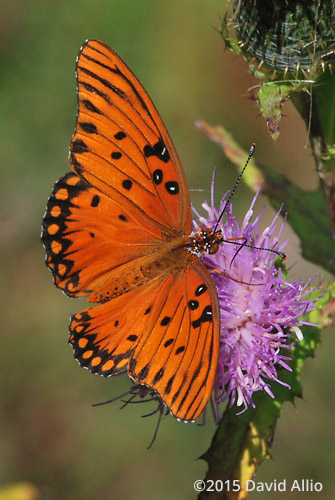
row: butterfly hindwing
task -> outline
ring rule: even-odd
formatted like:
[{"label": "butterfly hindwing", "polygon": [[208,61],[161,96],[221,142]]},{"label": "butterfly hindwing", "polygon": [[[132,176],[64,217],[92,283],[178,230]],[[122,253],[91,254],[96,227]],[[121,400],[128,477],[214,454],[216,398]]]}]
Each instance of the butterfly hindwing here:
[{"label": "butterfly hindwing", "polygon": [[76,131],[71,142],[70,160],[76,173],[96,188],[129,210],[136,211],[147,221],[155,221],[156,226],[168,232],[176,230],[189,233],[191,229],[191,216],[189,195],[185,176],[175,149],[167,131],[156,109],[143,87],[126,65],[113,50],[103,43],[95,40],[88,40],[83,46],[77,60],[78,110]]},{"label": "butterfly hindwing", "polygon": [[156,390],[175,417],[187,421],[197,419],[204,409],[212,392],[216,370],[219,346],[219,308],[216,290],[209,272],[199,260],[195,260],[185,271],[171,281],[171,287],[160,300],[156,310],[155,323],[151,328],[147,328],[139,340],[134,350],[130,363],[129,374],[138,382],[143,383]]},{"label": "butterfly hindwing", "polygon": [[75,355],[80,364],[101,375],[108,376],[127,370],[130,376],[137,382],[147,385],[156,391],[170,410],[176,417],[186,421],[195,420],[202,412],[211,394],[215,375],[218,353],[218,303],[215,289],[208,271],[199,261],[194,261],[186,270],[175,275],[166,276],[165,280],[155,280],[139,288],[96,307],[88,309],[73,316],[70,328],[70,342],[74,347]]},{"label": "butterfly hindwing", "polygon": [[147,284],[95,307],[91,307],[72,316],[70,327],[70,343],[74,349],[74,355],[81,365],[103,376],[111,376],[126,370],[132,353],[139,337],[146,326],[151,316],[153,303],[157,300],[160,286],[160,279]]}]

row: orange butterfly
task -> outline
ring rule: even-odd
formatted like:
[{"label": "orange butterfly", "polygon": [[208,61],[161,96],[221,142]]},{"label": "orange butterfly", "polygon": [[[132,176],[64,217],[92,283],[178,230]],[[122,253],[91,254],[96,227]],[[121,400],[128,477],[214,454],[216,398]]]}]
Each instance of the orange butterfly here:
[{"label": "orange butterfly", "polygon": [[117,54],[103,42],[88,39],[81,49],[77,62],[78,112],[76,130],[70,146],[70,162],[74,171],[63,176],[54,186],[43,221],[42,239],[47,255],[46,262],[53,274],[55,284],[71,297],[88,297],[88,302],[101,303],[73,316],[70,325],[70,341],[79,364],[105,377],[127,371],[132,379],[155,390],[174,416],[185,421],[194,421],[202,413],[211,395],[216,373],[219,347],[220,316],[217,292],[209,271],[198,257],[205,253],[215,253],[223,239],[221,231],[207,229],[192,233],[190,198],[184,172],[171,139],[155,107],[141,84]]}]

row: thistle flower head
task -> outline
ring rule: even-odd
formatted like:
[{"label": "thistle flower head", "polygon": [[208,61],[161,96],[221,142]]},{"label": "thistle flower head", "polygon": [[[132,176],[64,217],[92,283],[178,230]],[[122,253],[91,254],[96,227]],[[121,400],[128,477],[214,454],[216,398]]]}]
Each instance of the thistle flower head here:
[{"label": "thistle flower head", "polygon": [[[265,391],[269,396],[274,397],[270,387],[270,382],[275,381],[288,387],[278,376],[278,369],[283,368],[289,370],[290,350],[296,341],[302,339],[301,324],[311,324],[302,319],[302,315],[316,307],[313,300],[307,297],[311,293],[310,280],[306,283],[295,281],[288,282],[280,266],[276,265],[279,258],[275,252],[280,252],[286,245],[288,241],[279,242],[286,220],[279,225],[280,209],[276,214],[271,224],[262,231],[258,227],[265,206],[256,216],[254,208],[259,192],[255,196],[240,226],[233,214],[232,205],[226,206],[227,193],[221,201],[219,210],[216,209],[214,201],[214,172],[211,190],[211,203],[204,202],[205,217],[201,215],[193,208],[196,217],[193,222],[195,230],[199,227],[214,228],[219,220],[221,212],[225,207],[225,217],[221,218],[217,229],[222,231],[224,240],[216,254],[204,254],[203,261],[211,269],[219,300],[221,322],[219,359],[214,387],[213,410],[216,421],[220,419],[219,404],[229,399],[231,407],[235,402],[243,413],[249,405],[254,406],[252,397],[255,391]],[[114,399],[121,399],[124,404],[143,402],[156,402],[156,409],[147,415],[158,414],[159,418],[152,443],[156,436],[161,417],[167,409],[160,397],[152,388],[137,383],[125,394]]]},{"label": "thistle flower head", "polygon": [[[258,225],[264,208],[254,217],[254,208],[259,192],[255,196],[240,226],[233,214],[232,205],[226,208],[224,221],[220,220],[220,228],[226,241],[222,244],[216,254],[204,256],[204,263],[223,272],[223,275],[213,271],[212,276],[218,292],[221,318],[220,349],[218,366],[214,391],[216,405],[230,398],[230,406],[236,402],[244,411],[249,405],[253,405],[252,396],[254,392],[264,390],[273,398],[269,383],[274,380],[285,385],[280,380],[277,372],[280,367],[291,370],[287,363],[290,359],[289,352],[296,338],[301,339],[302,335],[299,325],[304,323],[299,317],[313,308],[313,301],[306,299],[308,285],[298,281],[287,282],[281,269],[276,267],[276,254],[263,248],[281,250],[288,242],[278,243],[285,221],[277,228],[280,210],[275,216],[271,224],[261,232]],[[213,177],[211,203],[204,202],[203,206],[207,217],[202,217],[196,212],[195,226],[211,227],[215,225],[224,206],[226,196],[223,197],[219,212],[214,206],[214,179]],[[296,334],[292,340],[292,331]],[[245,241],[249,246],[244,245]]]}]

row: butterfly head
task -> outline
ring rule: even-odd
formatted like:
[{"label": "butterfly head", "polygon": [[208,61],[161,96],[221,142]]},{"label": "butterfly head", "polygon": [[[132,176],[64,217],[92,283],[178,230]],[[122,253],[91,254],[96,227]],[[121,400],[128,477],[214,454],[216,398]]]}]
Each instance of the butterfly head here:
[{"label": "butterfly head", "polygon": [[211,254],[215,254],[219,250],[219,246],[224,240],[223,235],[221,230],[215,231],[212,229],[199,227],[197,232],[192,236],[191,241],[191,252],[197,255]]}]

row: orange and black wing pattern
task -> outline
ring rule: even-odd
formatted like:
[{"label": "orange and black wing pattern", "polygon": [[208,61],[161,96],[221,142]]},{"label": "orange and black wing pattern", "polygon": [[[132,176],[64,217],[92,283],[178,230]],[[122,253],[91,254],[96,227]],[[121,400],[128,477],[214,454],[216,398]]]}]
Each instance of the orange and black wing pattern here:
[{"label": "orange and black wing pattern", "polygon": [[209,272],[200,260],[184,247],[191,232],[191,206],[184,172],[169,135],[156,109],[141,84],[117,54],[104,43],[89,39],[83,46],[77,60],[78,110],[76,130],[70,145],[70,162],[74,171],[63,176],[54,186],[43,221],[42,240],[46,250],[46,262],[53,275],[55,284],[71,297],[88,297],[89,302],[101,303],[73,316],[70,327],[70,343],[80,364],[101,375],[108,376],[127,371],[132,379],[155,390],[174,416],[185,421],[195,420],[203,411],[212,392],[218,357],[220,320],[217,292]]},{"label": "orange and black wing pattern", "polygon": [[76,173],[90,184],[129,210],[139,212],[143,218],[166,231],[190,233],[191,224],[190,200],[185,176],[178,155],[167,131],[154,105],[139,81],[116,53],[104,43],[94,40],[89,40],[83,45],[77,61],[78,113],[76,130],[71,143],[70,161]]},{"label": "orange and black wing pattern", "polygon": [[89,308],[73,316],[70,328],[70,342],[73,346],[75,355],[81,365],[100,375],[108,376],[127,371],[134,381],[148,386],[156,391],[174,416],[182,420],[191,421],[197,419],[204,409],[211,395],[216,371],[219,347],[219,309],[216,291],[208,271],[200,261],[195,261],[182,273],[167,276],[164,280],[156,279],[139,288],[96,307]]}]

